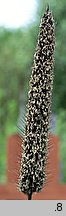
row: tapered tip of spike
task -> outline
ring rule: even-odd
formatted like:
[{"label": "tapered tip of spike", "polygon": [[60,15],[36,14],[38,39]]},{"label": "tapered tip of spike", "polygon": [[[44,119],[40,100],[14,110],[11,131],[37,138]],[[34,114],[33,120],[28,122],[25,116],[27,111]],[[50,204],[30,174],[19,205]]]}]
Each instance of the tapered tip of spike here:
[{"label": "tapered tip of spike", "polygon": [[46,9],[47,13],[49,10],[49,4],[47,4]]}]

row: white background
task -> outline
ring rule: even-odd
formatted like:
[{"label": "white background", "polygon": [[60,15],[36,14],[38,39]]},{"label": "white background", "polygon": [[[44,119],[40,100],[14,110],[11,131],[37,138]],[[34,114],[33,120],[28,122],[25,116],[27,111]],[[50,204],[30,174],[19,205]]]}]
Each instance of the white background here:
[{"label": "white background", "polygon": [[15,28],[19,27],[24,26],[30,22],[30,21],[34,21],[35,17],[34,19],[35,15],[36,9],[36,0],[0,0],[0,26],[4,26],[10,28]]}]

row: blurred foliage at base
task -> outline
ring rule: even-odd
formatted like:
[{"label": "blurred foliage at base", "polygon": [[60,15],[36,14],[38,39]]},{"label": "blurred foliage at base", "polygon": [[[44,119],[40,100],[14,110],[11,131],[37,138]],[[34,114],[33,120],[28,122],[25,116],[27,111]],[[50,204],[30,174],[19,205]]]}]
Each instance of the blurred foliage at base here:
[{"label": "blurred foliage at base", "polygon": [[[16,126],[22,99],[23,91],[26,98],[27,95],[29,79],[30,77],[33,61],[33,56],[35,51],[35,47],[37,42],[37,35],[38,35],[40,19],[44,12],[46,7],[46,0],[37,0],[37,12],[35,22],[29,25],[25,28],[18,29],[14,30],[4,29],[6,28],[0,28],[0,183],[2,180],[2,183],[6,179],[5,175],[6,155],[6,151],[7,137],[12,134],[17,132]],[[56,132],[55,132],[60,138],[60,154],[62,166],[62,177],[63,175],[62,181],[66,183],[66,127],[66,45],[65,47],[66,39],[66,1],[64,0],[52,1],[54,0],[48,0],[48,2],[53,13],[56,25],[56,39],[55,60],[55,64],[54,75],[55,73],[54,82],[53,96],[52,111],[56,114],[57,118],[56,127]]]}]

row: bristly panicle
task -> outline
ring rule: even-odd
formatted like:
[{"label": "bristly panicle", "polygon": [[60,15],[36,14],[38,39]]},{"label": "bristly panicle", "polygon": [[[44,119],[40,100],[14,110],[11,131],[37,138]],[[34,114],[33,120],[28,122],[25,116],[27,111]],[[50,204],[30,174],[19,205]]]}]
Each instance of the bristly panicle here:
[{"label": "bristly panicle", "polygon": [[34,61],[33,65],[32,72],[29,84],[28,101],[27,109],[28,109],[26,117],[26,122],[25,135],[23,147],[23,151],[21,164],[20,173],[19,177],[18,184],[19,191],[21,191],[29,195],[33,193],[33,192],[37,192],[41,190],[46,180],[46,176],[45,169],[47,157],[48,147],[48,138],[49,120],[51,109],[51,101],[53,85],[53,78],[54,58],[55,37],[54,35],[55,29],[54,20],[52,14],[49,10],[49,8],[47,8],[45,13],[42,18],[40,23],[39,32],[37,44],[34,57]]}]

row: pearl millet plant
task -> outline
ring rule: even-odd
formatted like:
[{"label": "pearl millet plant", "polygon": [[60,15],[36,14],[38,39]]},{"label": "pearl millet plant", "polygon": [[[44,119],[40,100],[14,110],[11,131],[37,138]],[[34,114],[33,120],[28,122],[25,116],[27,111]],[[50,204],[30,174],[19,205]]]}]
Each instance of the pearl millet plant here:
[{"label": "pearl millet plant", "polygon": [[34,56],[34,60],[32,69],[32,73],[30,79],[29,85],[28,100],[27,110],[26,119],[25,134],[22,148],[23,148],[22,158],[21,163],[20,172],[18,181],[18,185],[19,191],[23,192],[28,195],[28,199],[31,199],[32,193],[35,192],[39,192],[42,188],[45,183],[46,179],[46,175],[45,170],[47,158],[48,148],[48,139],[49,121],[51,109],[52,90],[53,88],[53,79],[54,59],[55,35],[54,36],[55,31],[55,27],[54,20],[52,14],[53,13],[49,11],[49,6],[46,10],[46,11],[41,20],[40,26],[39,28],[39,32],[37,44]]}]

